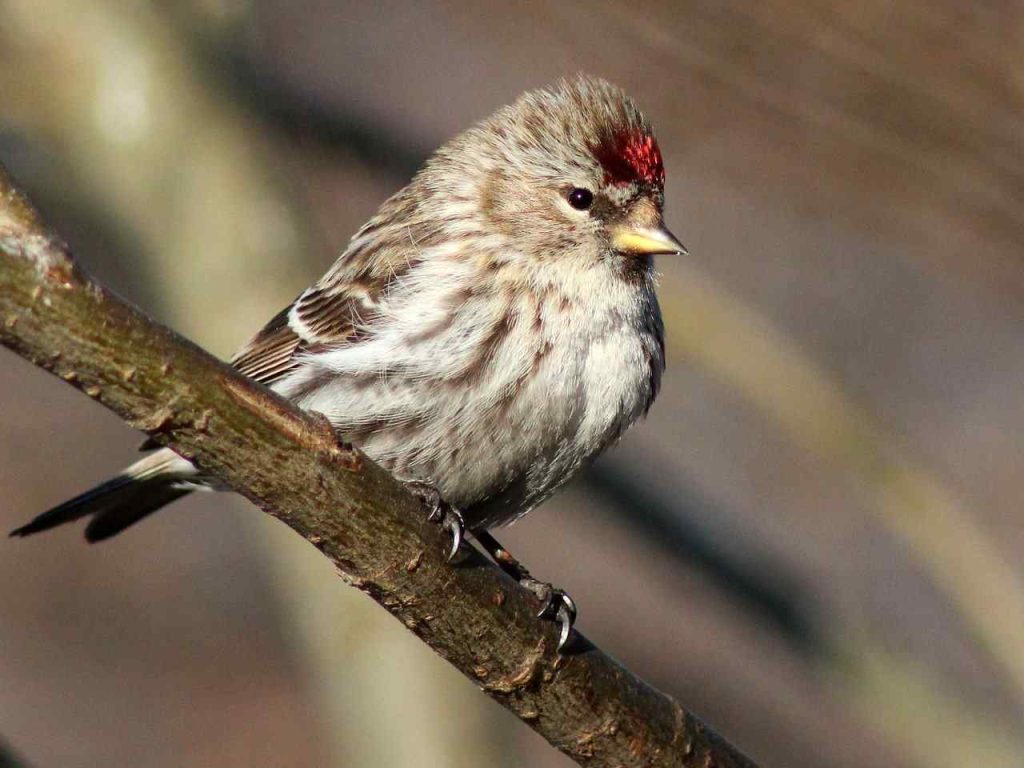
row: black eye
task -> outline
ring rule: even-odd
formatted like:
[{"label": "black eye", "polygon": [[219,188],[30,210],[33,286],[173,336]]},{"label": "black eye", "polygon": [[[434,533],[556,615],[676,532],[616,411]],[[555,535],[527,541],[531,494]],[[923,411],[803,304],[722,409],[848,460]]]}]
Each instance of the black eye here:
[{"label": "black eye", "polygon": [[585,210],[589,209],[593,202],[593,193],[589,190],[585,188],[572,188],[568,195],[568,201],[571,206],[578,210]]}]

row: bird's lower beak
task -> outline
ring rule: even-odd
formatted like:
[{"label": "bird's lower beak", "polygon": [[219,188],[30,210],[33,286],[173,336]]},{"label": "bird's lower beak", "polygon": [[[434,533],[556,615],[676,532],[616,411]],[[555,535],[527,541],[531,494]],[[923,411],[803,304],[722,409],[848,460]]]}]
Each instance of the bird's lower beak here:
[{"label": "bird's lower beak", "polygon": [[616,250],[625,253],[637,255],[646,255],[669,254],[687,255],[687,248],[663,225],[652,227],[641,227],[626,225],[622,225],[612,231],[612,243]]}]

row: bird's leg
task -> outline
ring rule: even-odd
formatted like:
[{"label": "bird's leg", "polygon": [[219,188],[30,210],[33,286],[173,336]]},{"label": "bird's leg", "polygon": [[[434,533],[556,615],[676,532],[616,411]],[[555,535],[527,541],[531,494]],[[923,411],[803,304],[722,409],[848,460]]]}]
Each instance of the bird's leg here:
[{"label": "bird's leg", "polygon": [[507,574],[536,595],[541,605],[537,617],[558,622],[560,626],[559,642],[556,650],[561,651],[567,642],[577,615],[576,605],[571,597],[565,592],[549,583],[543,582],[533,577],[525,566],[520,562],[489,533],[485,531],[474,531],[473,535],[498,566]]},{"label": "bird's leg", "polygon": [[410,481],[405,483],[406,487],[423,502],[429,507],[428,520],[439,524],[451,534],[452,544],[447,556],[449,562],[455,557],[465,537],[465,524],[461,513],[443,500],[438,490],[429,484],[417,481]]}]

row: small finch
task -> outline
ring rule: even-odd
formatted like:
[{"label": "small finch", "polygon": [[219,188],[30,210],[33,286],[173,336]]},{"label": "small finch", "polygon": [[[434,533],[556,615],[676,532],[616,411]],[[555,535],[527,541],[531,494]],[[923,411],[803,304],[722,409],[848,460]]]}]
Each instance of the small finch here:
[{"label": "small finch", "polygon": [[[344,437],[432,503],[432,517],[451,529],[455,554],[465,526],[500,565],[539,596],[542,616],[560,621],[563,645],[576,615],[567,594],[535,579],[487,532],[532,510],[623,434],[652,405],[664,367],[663,327],[655,291],[652,255],[686,253],[662,222],[664,171],[661,154],[647,119],[620,89],[602,80],[581,76],[526,94],[440,148],[407,186],[392,196],[354,236],[343,254],[324,276],[277,315],[232,359],[235,368],[306,409],[321,412]],[[24,536],[91,515],[85,534],[89,542],[106,539],[192,490],[217,490],[216,483],[169,449],[157,449],[105,483],[40,515],[11,534]]]}]

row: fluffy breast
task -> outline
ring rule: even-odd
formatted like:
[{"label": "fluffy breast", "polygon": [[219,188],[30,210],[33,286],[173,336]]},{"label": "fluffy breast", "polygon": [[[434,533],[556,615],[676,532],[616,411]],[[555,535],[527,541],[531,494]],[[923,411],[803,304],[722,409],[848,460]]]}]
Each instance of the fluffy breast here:
[{"label": "fluffy breast", "polygon": [[[392,296],[375,327],[357,343],[307,354],[300,369],[277,388],[303,407],[324,413],[349,439],[401,479],[432,483],[446,500],[462,510],[470,527],[487,527],[507,522],[532,509],[611,443],[646,410],[655,395],[663,366],[660,317],[652,288],[596,278],[593,285],[570,285],[569,291],[540,286],[526,291],[498,279],[483,281],[470,264],[448,264],[432,276],[429,264]],[[402,290],[413,294],[403,301]]]}]

